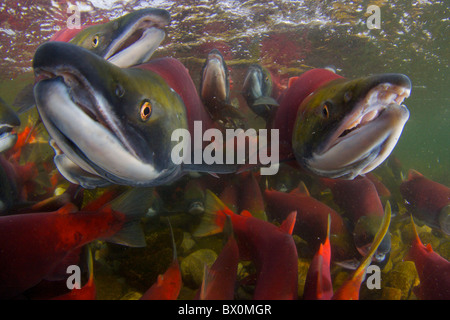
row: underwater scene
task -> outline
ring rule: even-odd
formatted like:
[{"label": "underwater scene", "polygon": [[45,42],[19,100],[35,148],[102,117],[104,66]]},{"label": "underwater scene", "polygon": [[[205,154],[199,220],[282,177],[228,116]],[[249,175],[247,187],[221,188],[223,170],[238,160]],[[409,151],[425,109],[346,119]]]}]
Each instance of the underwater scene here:
[{"label": "underwater scene", "polygon": [[[297,1],[103,0],[0,0],[0,300],[450,300],[450,149],[449,102],[450,10],[448,1],[411,0]],[[187,306],[178,313],[192,314]]]}]

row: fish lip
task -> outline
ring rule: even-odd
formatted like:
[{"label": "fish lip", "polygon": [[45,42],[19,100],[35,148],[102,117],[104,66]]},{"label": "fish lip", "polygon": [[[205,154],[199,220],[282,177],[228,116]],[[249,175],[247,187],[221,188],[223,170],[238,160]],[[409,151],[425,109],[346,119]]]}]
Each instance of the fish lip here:
[{"label": "fish lip", "polygon": [[[107,180],[117,184],[133,185],[137,186],[150,185],[156,179],[167,172],[163,171],[158,172],[152,164],[143,162],[128,151],[117,137],[107,128],[97,123],[71,100],[68,87],[61,77],[47,79],[51,82],[43,80],[35,85],[35,94],[37,107],[42,120],[50,135],[61,151],[54,150],[56,155],[63,153],[67,155],[69,159],[86,171],[102,177]],[[82,128],[74,129],[76,122],[54,119],[54,114],[61,118],[61,112],[72,110],[71,117],[83,117],[85,121]],[[73,140],[63,130],[69,130],[68,132],[79,132],[83,135],[78,142]],[[57,106],[64,105],[65,111],[55,106],[54,96],[56,96]],[[107,166],[103,163],[105,159],[110,162]],[[90,158],[94,155],[98,160]],[[49,111],[53,116],[48,116]],[[80,147],[79,142],[83,143]]]},{"label": "fish lip", "polygon": [[[126,28],[118,38],[111,45],[109,49],[104,56],[104,60],[108,60],[112,58],[116,55],[132,47],[141,40],[142,40],[145,34],[147,29],[160,29],[165,36],[164,28],[170,24],[170,18],[161,14],[150,13],[145,15],[137,20],[136,22],[132,23],[130,27]],[[127,43],[135,34],[138,34],[138,40],[128,44]]]},{"label": "fish lip", "polygon": [[14,127],[12,127],[8,125],[4,125],[0,126],[0,152],[2,152],[9,149],[14,146],[18,138],[17,134],[14,130]]},{"label": "fish lip", "polygon": [[104,127],[121,142],[122,146],[135,157],[139,158],[134,149],[128,142],[122,131],[117,123],[118,121],[113,114],[107,112],[110,108],[106,100],[100,101],[102,94],[95,90],[87,78],[75,68],[65,65],[64,66],[48,67],[43,67],[35,68],[36,83],[38,83],[42,80],[60,77],[62,78],[64,83],[71,93],[70,96],[71,101],[77,106],[93,120]]},{"label": "fish lip", "polygon": [[[60,67],[46,68],[35,68],[36,84],[44,80],[60,77],[62,78],[65,85],[71,93],[70,97],[73,103],[90,116],[90,118],[99,123],[111,131],[113,131],[111,127],[101,113],[99,104],[96,98],[96,92],[89,82],[77,69],[66,66],[58,66]],[[73,100],[77,97],[76,94],[81,92],[86,93],[85,97],[90,101]]]},{"label": "fish lip", "polygon": [[[332,147],[342,139],[349,138],[346,136],[351,136],[353,131],[356,131],[371,121],[375,120],[387,107],[394,104],[401,105],[405,99],[410,96],[411,88],[401,85],[390,84],[386,82],[378,85],[375,87],[369,90],[365,97],[358,102],[356,107],[352,113],[348,115],[339,128],[335,132],[335,134],[331,137],[328,145],[324,147],[324,151]],[[372,100],[376,98],[376,102]],[[345,132],[349,130],[349,134]],[[380,94],[382,95],[380,100]]]},{"label": "fish lip", "polygon": [[[36,81],[35,89],[35,97],[38,97],[36,90],[39,90],[39,83],[40,83],[46,80],[50,80],[60,78],[62,79],[63,84],[69,93],[70,99],[74,106],[76,106],[97,123],[101,124],[106,129],[115,136],[113,132],[105,121],[99,121],[102,115],[97,112],[90,112],[98,109],[98,105],[96,100],[94,97],[92,88],[84,77],[74,69],[66,67],[54,68],[56,69],[38,68],[35,69]],[[59,139],[62,139],[64,144],[74,151],[76,155],[80,157],[85,163],[82,168],[90,173],[94,173],[93,164],[84,154],[80,148],[66,135],[60,130],[57,124],[50,120],[44,125],[47,127],[51,121],[52,130],[57,132]],[[86,103],[81,104],[74,101],[73,99],[74,95],[70,95],[71,87],[69,83],[75,83],[79,82],[92,98],[92,104],[96,106],[96,108],[88,107]],[[42,119],[44,119],[42,114],[48,106],[37,103],[37,108]],[[66,153],[61,150],[60,143],[53,142],[58,146],[59,152],[53,147],[56,155],[63,153]]]},{"label": "fish lip", "polygon": [[3,137],[1,136],[6,135],[14,134],[16,133],[12,131],[15,129],[15,126],[12,126],[8,124],[1,124],[0,127],[0,137]]},{"label": "fish lip", "polygon": [[[411,85],[408,78],[406,82],[397,84],[386,82],[382,82],[370,89],[363,98],[359,100],[351,113],[345,117],[343,121],[326,142],[318,151],[314,152],[312,158],[306,161],[306,166],[320,175],[326,175],[332,178],[341,178],[352,179],[358,175],[366,173],[371,171],[389,156],[399,137],[404,125],[409,117],[409,110],[401,103],[410,95],[411,89]],[[358,135],[364,134],[365,129],[381,121],[380,118],[390,112],[399,112],[397,126],[401,129],[392,134],[388,134],[385,139],[374,144],[370,151],[355,158],[353,162],[349,160],[347,165],[338,169],[328,171],[323,168],[317,168],[313,160],[316,157],[324,157],[328,153],[341,144],[347,143]]]}]

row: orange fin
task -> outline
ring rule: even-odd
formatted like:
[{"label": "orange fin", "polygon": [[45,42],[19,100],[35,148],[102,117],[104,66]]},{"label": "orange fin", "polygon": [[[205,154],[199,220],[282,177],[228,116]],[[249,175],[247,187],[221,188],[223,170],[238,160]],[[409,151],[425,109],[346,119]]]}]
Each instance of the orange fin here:
[{"label": "orange fin", "polygon": [[193,235],[197,237],[202,237],[211,235],[216,234],[222,232],[225,225],[226,219],[226,215],[232,216],[234,214],[213,192],[208,189],[205,192],[205,210],[200,223],[196,230],[194,231]]},{"label": "orange fin", "polygon": [[294,212],[291,212],[285,220],[284,220],[279,228],[282,231],[292,235],[293,230],[295,225],[296,219],[297,211],[292,211]]},{"label": "orange fin", "polygon": [[410,169],[408,173],[408,180],[411,180],[415,178],[422,177],[423,177],[423,174],[422,174],[416,170],[412,169]]},{"label": "orange fin", "polygon": [[69,203],[66,204],[57,211],[60,214],[67,214],[77,212],[79,211],[77,207],[73,204],[69,202]]},{"label": "orange fin", "polygon": [[288,88],[290,88],[297,79],[298,81],[299,77],[297,76],[295,77],[290,77],[288,81]]},{"label": "orange fin", "polygon": [[391,217],[391,206],[388,200],[385,207],[385,211],[381,225],[376,235],[375,236],[369,251],[368,252],[361,263],[351,276],[351,278],[344,282],[344,283],[335,293],[331,299],[338,300],[355,300],[359,299],[359,293],[362,281],[363,281],[365,273],[372,261],[372,258],[379,246],[384,237],[388,231],[390,223]]},{"label": "orange fin", "polygon": [[248,217],[252,217],[252,215],[249,211],[245,210],[243,210],[240,215],[243,216]]}]

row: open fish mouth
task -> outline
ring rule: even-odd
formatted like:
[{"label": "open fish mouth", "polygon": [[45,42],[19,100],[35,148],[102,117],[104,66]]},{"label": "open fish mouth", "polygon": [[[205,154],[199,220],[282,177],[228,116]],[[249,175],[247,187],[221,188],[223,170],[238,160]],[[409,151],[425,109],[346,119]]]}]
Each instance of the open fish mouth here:
[{"label": "open fish mouth", "polygon": [[352,112],[347,115],[321,148],[313,153],[312,158],[307,161],[307,166],[320,175],[325,175],[331,178],[339,178],[352,179],[358,175],[369,172],[378,166],[389,156],[399,139],[404,126],[409,118],[409,110],[402,104],[405,98],[410,97],[411,85],[408,77],[404,77],[397,83],[384,82],[376,85],[367,92],[364,97],[357,102]]},{"label": "open fish mouth", "polygon": [[2,152],[9,149],[14,146],[17,140],[17,134],[14,130],[14,127],[6,124],[2,124],[4,125],[0,125],[0,152]]},{"label": "open fish mouth", "polygon": [[165,33],[164,29],[170,22],[170,18],[161,14],[147,14],[139,19],[129,27],[125,29],[119,37],[115,41],[111,43],[109,50],[105,53],[104,58],[110,62],[120,67],[124,67],[145,62],[149,59],[165,38]]},{"label": "open fish mouth", "polygon": [[100,93],[96,92],[86,79],[74,70],[61,70],[54,72],[35,70],[39,82],[35,86],[34,90],[39,114],[46,128],[56,144],[67,157],[85,171],[92,174],[100,176],[115,183],[123,183],[132,180],[137,184],[156,178],[158,173],[152,165],[144,162],[137,156],[127,138],[120,128],[119,120],[114,118],[110,105]]}]

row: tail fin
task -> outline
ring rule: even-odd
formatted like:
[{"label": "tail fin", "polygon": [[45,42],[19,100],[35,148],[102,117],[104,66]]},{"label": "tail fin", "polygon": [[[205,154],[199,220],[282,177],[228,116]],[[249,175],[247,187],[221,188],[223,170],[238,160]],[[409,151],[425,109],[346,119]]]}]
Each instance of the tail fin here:
[{"label": "tail fin", "polygon": [[375,236],[370,249],[366,255],[364,259],[358,267],[354,272],[350,279],[345,282],[335,293],[332,298],[335,300],[340,300],[359,299],[359,292],[361,284],[364,278],[365,273],[372,261],[372,258],[386,234],[389,228],[391,217],[391,206],[388,200],[385,207],[385,211],[382,222],[378,231]]},{"label": "tail fin", "polygon": [[362,282],[366,270],[372,261],[372,258],[386,234],[389,228],[391,217],[391,208],[390,203],[388,200],[385,207],[385,213],[379,229],[375,236],[369,251],[368,252],[358,268],[356,269],[352,278],[355,279],[360,277]]},{"label": "tail fin", "polygon": [[118,197],[102,208],[109,206],[112,210],[123,213],[127,218],[121,230],[111,237],[108,241],[132,247],[145,247],[146,243],[144,234],[140,224],[140,218],[144,216],[152,205],[154,198],[153,188],[134,188]]},{"label": "tail fin", "polygon": [[215,234],[222,232],[225,225],[227,215],[231,216],[234,214],[213,192],[208,189],[205,193],[205,212],[199,225],[195,231],[194,236],[198,237],[202,237]]},{"label": "tail fin", "polygon": [[279,228],[282,231],[291,235],[292,235],[295,224],[296,223],[297,211],[292,211],[294,212],[291,212],[285,220],[284,220]]}]

